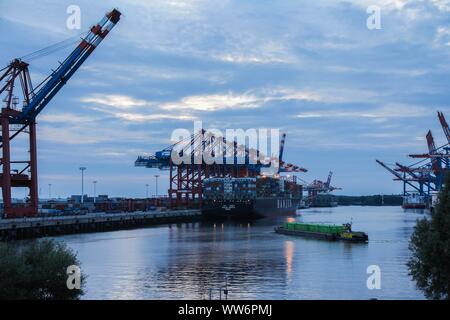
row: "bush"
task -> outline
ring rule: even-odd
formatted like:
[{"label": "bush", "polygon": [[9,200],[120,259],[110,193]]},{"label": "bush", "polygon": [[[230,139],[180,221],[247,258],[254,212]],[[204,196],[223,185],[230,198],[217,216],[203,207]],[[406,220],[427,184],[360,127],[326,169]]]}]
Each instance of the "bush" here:
[{"label": "bush", "polygon": [[417,287],[424,292],[425,296],[429,299],[444,299],[448,300],[450,297],[450,175],[448,175],[445,186],[439,196],[439,202],[430,219],[425,218],[418,221],[411,238],[409,247],[412,252],[412,256],[408,263],[410,274],[416,282]]},{"label": "bush", "polygon": [[83,286],[85,277],[81,275],[81,289],[68,290],[66,282],[68,278],[67,271],[67,267],[73,265],[80,265],[74,252],[64,244],[50,240],[41,240],[25,245],[0,244],[0,300],[9,300],[18,299],[71,300],[78,299],[83,293]]}]

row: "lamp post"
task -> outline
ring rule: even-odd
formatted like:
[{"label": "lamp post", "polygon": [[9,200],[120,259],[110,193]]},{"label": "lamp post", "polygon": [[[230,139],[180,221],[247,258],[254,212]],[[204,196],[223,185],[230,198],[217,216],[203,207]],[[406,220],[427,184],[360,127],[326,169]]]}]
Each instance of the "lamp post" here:
[{"label": "lamp post", "polygon": [[155,179],[155,185],[156,183],[155,189],[156,197],[158,197],[158,181],[159,175],[154,175]]},{"label": "lamp post", "polygon": [[94,191],[94,203],[96,203],[96,186],[98,181],[93,181]]},{"label": "lamp post", "polygon": [[51,190],[52,184],[48,184],[49,190],[49,201],[51,198]]},{"label": "lamp post", "polygon": [[84,167],[80,167],[79,170],[81,170],[81,202],[83,205],[84,201],[84,171],[88,168]]},{"label": "lamp post", "polygon": [[144,185],[146,186],[146,192],[145,207],[145,211],[148,211],[149,205],[149,184]]}]

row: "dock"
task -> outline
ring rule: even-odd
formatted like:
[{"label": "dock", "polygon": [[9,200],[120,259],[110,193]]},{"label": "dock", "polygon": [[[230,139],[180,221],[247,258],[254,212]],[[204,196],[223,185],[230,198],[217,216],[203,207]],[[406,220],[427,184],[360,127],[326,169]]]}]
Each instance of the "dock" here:
[{"label": "dock", "polygon": [[201,210],[173,210],[171,211],[157,211],[122,213],[90,213],[82,215],[77,215],[50,217],[20,218],[14,219],[0,219],[0,241],[18,240],[60,235],[82,233],[112,231],[116,230],[136,228],[153,225],[172,223],[190,222],[195,221],[201,217]]}]

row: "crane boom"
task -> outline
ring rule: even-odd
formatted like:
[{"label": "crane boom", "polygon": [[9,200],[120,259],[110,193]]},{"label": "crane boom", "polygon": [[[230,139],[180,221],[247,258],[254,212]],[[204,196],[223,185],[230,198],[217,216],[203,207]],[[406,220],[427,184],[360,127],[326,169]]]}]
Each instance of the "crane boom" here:
[{"label": "crane boom", "polygon": [[19,123],[29,119],[35,119],[37,116],[79,68],[113,28],[120,19],[121,13],[114,8],[111,12],[107,13],[103,19],[96,25],[91,28],[88,34],[64,61],[51,75],[46,82],[37,93],[31,92],[32,97],[28,97],[30,102],[25,105],[21,113],[14,119],[10,123]]},{"label": "crane boom", "polygon": [[[427,143],[429,151],[429,154],[432,155],[437,151],[435,142],[431,130],[429,130],[426,136]],[[442,168],[441,169],[441,165],[438,159],[436,158],[431,158],[431,160],[433,171],[435,175],[439,175],[440,172]]]},{"label": "crane boom", "polygon": [[407,180],[400,174],[394,170],[389,167],[381,161],[380,160],[376,160],[377,163],[383,167],[388,171],[392,173],[397,179],[402,181],[404,182],[416,190],[419,191],[419,188],[418,188]]},{"label": "crane boom", "polygon": [[436,147],[433,135],[432,134],[431,130],[429,130],[426,136],[427,143],[428,147],[429,153],[432,154],[436,151]]},{"label": "crane boom", "polygon": [[412,177],[413,180],[423,184],[430,188],[430,190],[436,191],[435,190],[435,188],[431,186],[431,184],[434,180],[434,179],[430,174],[430,170],[426,168],[414,168],[405,166],[397,162],[396,161],[396,166],[399,168],[394,170],[399,171],[407,174]]},{"label": "crane boom", "polygon": [[279,163],[281,167],[283,161],[282,158],[283,160],[284,144],[285,146],[286,133],[284,133],[283,132],[282,137],[280,144],[279,159]]},{"label": "crane boom", "polygon": [[[37,87],[33,88],[28,68],[29,64],[19,59],[15,59],[5,68],[0,71],[4,71],[0,76],[0,95],[5,95],[0,114],[0,158],[0,184],[2,191],[4,218],[11,218],[37,216],[39,206],[38,199],[37,151],[36,136],[36,118],[39,114],[79,68],[113,28],[120,19],[121,13],[114,8],[96,25],[92,27],[87,35],[61,64]],[[12,158],[11,141],[20,134],[28,134],[29,158],[17,160]],[[14,202],[12,196],[12,189],[21,187],[29,190],[26,202],[22,205]],[[19,91],[16,87],[20,87],[24,105],[19,109]]]},{"label": "crane boom", "polygon": [[291,163],[285,163],[285,161],[283,161],[284,147],[285,147],[286,133],[283,133],[282,136],[280,143],[279,158],[278,157],[279,163],[278,173],[285,172],[285,173],[296,172],[307,172],[308,170],[304,168],[297,165],[295,165]]},{"label": "crane boom", "polygon": [[329,188],[331,184],[331,180],[333,173],[334,172],[330,171],[327,179],[326,186],[328,188]]},{"label": "crane boom", "polygon": [[438,117],[442,127],[445,135],[447,139],[448,143],[450,143],[450,129],[448,124],[443,113],[439,111],[438,112]]}]

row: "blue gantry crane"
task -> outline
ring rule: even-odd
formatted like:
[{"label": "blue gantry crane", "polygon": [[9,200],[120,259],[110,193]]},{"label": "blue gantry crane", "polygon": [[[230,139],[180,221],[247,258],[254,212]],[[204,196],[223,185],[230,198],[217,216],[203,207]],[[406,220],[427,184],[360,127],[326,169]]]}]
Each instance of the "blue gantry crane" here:
[{"label": "blue gantry crane", "polygon": [[[92,53],[95,49],[114,27],[120,19],[121,14],[117,9],[113,10],[106,14],[100,22],[92,27],[85,37],[83,37],[77,46],[61,64],[42,82],[38,86],[33,87],[28,68],[29,64],[21,59],[15,59],[6,67],[1,70],[0,81],[0,96],[4,96],[0,117],[1,121],[1,129],[0,146],[2,150],[0,162],[2,169],[0,176],[0,181],[2,190],[4,214],[5,218],[9,218],[38,215],[38,197],[36,131],[36,118],[52,99],[67,82]],[[22,133],[28,134],[29,152],[29,160],[16,160],[11,158],[11,141]],[[12,187],[29,188],[29,199],[27,205],[12,204]],[[23,105],[19,108],[19,94],[23,100]],[[18,92],[17,87],[22,89]]]}]

